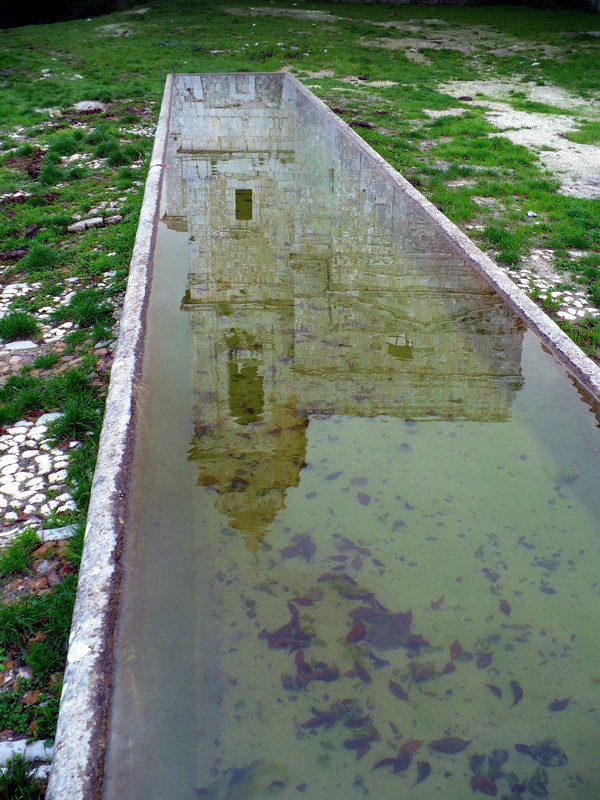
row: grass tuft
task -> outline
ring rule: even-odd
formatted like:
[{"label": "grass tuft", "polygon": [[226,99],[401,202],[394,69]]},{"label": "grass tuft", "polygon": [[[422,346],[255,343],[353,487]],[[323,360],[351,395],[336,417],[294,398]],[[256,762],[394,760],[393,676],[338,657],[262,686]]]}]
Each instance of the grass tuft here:
[{"label": "grass tuft", "polygon": [[32,273],[43,272],[52,268],[59,263],[60,257],[56,251],[46,245],[39,243],[35,243],[30,251],[20,262],[20,266]]},{"label": "grass tuft", "polygon": [[0,774],[0,800],[41,800],[44,796],[44,788],[41,782],[36,779],[32,763],[27,761],[21,756],[17,754],[7,762],[5,771]]},{"label": "grass tuft", "polygon": [[32,551],[37,547],[39,543],[37,535],[34,529],[30,528],[26,528],[19,534],[4,548],[0,554],[0,577],[6,577],[29,569]]},{"label": "grass tuft", "polygon": [[38,333],[39,326],[34,317],[23,311],[12,311],[0,319],[0,338],[9,341],[32,337]]}]

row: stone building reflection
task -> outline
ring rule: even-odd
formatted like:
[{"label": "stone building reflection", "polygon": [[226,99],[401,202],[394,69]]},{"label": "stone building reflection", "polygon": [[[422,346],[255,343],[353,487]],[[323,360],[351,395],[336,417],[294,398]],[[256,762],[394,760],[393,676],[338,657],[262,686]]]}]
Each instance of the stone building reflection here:
[{"label": "stone building reflection", "polygon": [[[511,401],[521,384],[520,357],[524,326],[482,279],[476,277],[459,250],[452,251],[413,207],[411,199],[316,108],[278,76],[228,75],[179,80],[178,120],[171,132],[165,223],[187,234],[189,245],[189,287],[182,306],[190,315],[196,354],[197,423],[190,456],[198,462],[200,485],[215,487],[217,507],[245,537],[248,549],[255,553],[270,524],[285,505],[286,491],[299,483],[307,446],[307,431],[311,414],[498,421],[509,418]],[[202,132],[201,143],[189,138],[188,131]]]}]

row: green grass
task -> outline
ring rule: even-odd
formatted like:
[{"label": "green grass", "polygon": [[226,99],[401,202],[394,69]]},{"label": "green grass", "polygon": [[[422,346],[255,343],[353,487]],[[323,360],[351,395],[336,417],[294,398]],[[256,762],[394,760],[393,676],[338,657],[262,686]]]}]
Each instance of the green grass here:
[{"label": "green grass", "polygon": [[47,354],[43,354],[36,357],[33,362],[33,369],[39,369],[46,370],[50,369],[54,366],[59,362],[59,357],[57,353],[53,352]]},{"label": "green grass", "polygon": [[0,338],[10,342],[15,340],[28,338],[36,336],[39,330],[39,326],[34,317],[23,311],[11,311],[0,319]]},{"label": "green grass", "polygon": [[21,532],[0,552],[0,576],[5,578],[19,572],[28,570],[31,560],[31,553],[39,544],[36,532],[31,528],[26,528]]},{"label": "green grass", "polygon": [[58,253],[50,247],[41,243],[35,243],[29,253],[19,262],[19,266],[29,272],[34,273],[43,272],[52,268],[59,263],[60,257]]},{"label": "green grass", "polygon": [[7,764],[6,772],[0,774],[0,800],[42,800],[45,794],[43,783],[35,778],[32,764],[24,759],[20,756],[14,756]]},{"label": "green grass", "polygon": [[600,146],[600,121],[587,121],[580,124],[580,127],[575,131],[567,133],[567,138],[572,141],[577,143]]}]

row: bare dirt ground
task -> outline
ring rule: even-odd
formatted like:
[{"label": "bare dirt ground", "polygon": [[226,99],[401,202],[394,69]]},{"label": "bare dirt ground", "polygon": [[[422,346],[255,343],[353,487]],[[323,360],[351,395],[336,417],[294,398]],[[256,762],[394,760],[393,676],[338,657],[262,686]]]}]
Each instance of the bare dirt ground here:
[{"label": "bare dirt ground", "polygon": [[[600,198],[600,148],[593,145],[575,143],[566,138],[568,133],[577,129],[579,119],[600,119],[600,102],[575,96],[559,87],[548,85],[540,86],[515,79],[511,82],[490,80],[455,82],[441,86],[439,90],[454,97],[472,97],[474,104],[488,109],[486,119],[499,129],[500,134],[508,138],[514,143],[523,145],[535,151],[543,165],[561,181],[561,193],[576,197],[593,199]],[[528,100],[545,104],[552,107],[565,109],[565,115],[514,110],[508,101],[515,92],[525,95]]]}]

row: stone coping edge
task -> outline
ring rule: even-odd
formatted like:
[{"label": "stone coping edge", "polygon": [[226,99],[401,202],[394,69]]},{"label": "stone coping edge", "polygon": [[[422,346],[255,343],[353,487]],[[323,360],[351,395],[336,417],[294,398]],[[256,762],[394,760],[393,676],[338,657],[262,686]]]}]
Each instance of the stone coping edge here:
[{"label": "stone coping edge", "polygon": [[[145,327],[145,314],[150,290],[153,249],[157,225],[175,75],[168,75],[166,82],[133,253],[120,331],[113,364],[96,469],[93,484],[76,602],[73,617],[54,753],[46,800],[99,800],[101,794],[111,678],[112,649],[119,590],[119,563],[124,527],[126,500],[125,492],[133,442],[135,402],[139,385]],[[373,161],[401,188],[444,234],[453,250],[463,252],[475,270],[481,272],[509,305],[559,358],[573,378],[600,403],[600,368],[484,253],[453,223],[365,142],[358,134],[290,73],[282,72],[283,77],[311,102],[369,158]],[[193,74],[177,73],[178,78]]]},{"label": "stone coping edge", "polygon": [[151,282],[153,251],[158,219],[174,78],[168,74],[166,82],[132,257],[119,334],[111,375],[88,514],[84,546],[70,637],[53,758],[46,800],[90,800],[101,796],[111,678],[112,651],[119,587],[119,558],[122,547],[126,502],[125,489],[129,470],[134,432],[134,418],[141,368],[146,311]]}]

